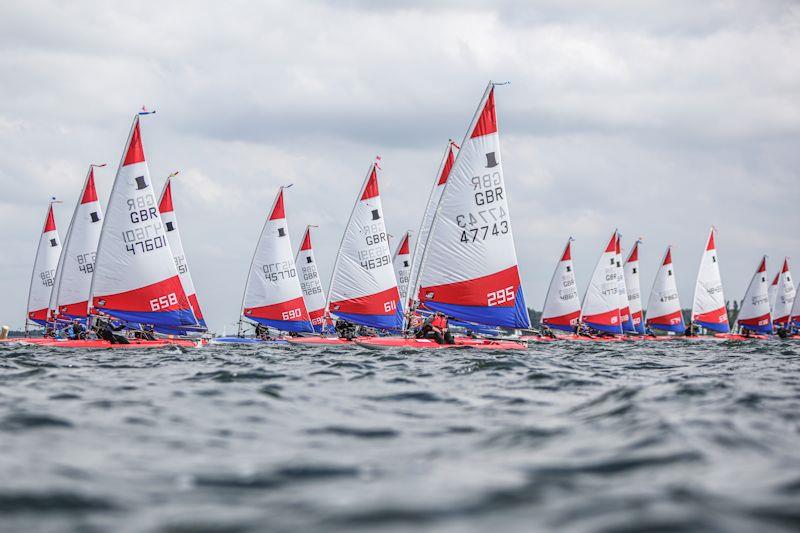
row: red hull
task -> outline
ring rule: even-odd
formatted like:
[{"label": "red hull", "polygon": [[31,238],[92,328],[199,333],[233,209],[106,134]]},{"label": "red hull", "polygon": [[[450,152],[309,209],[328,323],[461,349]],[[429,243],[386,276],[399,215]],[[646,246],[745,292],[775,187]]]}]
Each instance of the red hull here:
[{"label": "red hull", "polygon": [[719,333],[714,335],[714,337],[727,340],[763,340],[768,339],[768,336],[759,334],[754,334],[747,336],[731,333]]},{"label": "red hull", "polygon": [[600,337],[591,337],[575,335],[557,335],[557,339],[562,340],[572,341],[591,342],[624,342],[624,338],[620,336]]},{"label": "red hull", "polygon": [[475,339],[464,337],[455,338],[456,344],[452,345],[440,345],[435,340],[429,339],[423,339],[392,337],[375,337],[373,338],[360,338],[355,340],[355,343],[363,347],[378,349],[397,348],[432,349],[471,348],[494,350],[526,350],[526,344],[512,341],[497,341],[485,339]]},{"label": "red hull", "polygon": [[48,342],[34,343],[41,346],[63,348],[80,348],[103,349],[141,349],[156,348],[168,346],[197,347],[205,342],[180,339],[161,339],[156,341],[134,340],[130,340],[130,344],[112,344],[106,341],[100,340],[52,340]]},{"label": "red hull", "polygon": [[350,345],[354,342],[346,339],[335,337],[284,337],[284,340],[292,344],[305,345]]}]

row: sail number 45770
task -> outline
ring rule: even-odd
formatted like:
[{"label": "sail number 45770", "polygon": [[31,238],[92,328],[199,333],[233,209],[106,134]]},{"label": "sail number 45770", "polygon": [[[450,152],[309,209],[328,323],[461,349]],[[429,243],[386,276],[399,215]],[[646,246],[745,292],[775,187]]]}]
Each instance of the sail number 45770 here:
[{"label": "sail number 45770", "polygon": [[495,306],[504,304],[515,300],[515,292],[513,286],[510,286],[503,289],[496,291],[487,293],[487,306]]}]

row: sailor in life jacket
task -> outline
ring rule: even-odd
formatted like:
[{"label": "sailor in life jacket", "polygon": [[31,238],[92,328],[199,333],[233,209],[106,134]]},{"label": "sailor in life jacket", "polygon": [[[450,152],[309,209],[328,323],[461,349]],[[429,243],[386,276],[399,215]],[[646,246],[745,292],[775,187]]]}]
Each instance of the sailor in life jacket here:
[{"label": "sailor in life jacket", "polygon": [[433,316],[429,318],[416,334],[417,338],[434,338],[438,344],[454,344],[454,340],[452,335],[449,330],[447,317],[441,312],[436,312]]}]

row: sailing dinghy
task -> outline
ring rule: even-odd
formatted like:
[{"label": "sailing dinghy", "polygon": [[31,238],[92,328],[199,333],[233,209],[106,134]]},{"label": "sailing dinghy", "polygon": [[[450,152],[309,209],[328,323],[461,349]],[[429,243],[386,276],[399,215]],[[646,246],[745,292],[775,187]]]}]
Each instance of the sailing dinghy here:
[{"label": "sailing dinghy", "polygon": [[634,245],[624,265],[624,276],[628,301],[630,318],[633,328],[633,332],[639,335],[645,335],[642,307],[640,284],[639,264],[638,251],[641,240],[637,240]]},{"label": "sailing dinghy", "polygon": [[[251,262],[244,294],[241,314],[242,318],[282,332],[309,333],[314,332],[307,309],[297,272],[286,219],[284,203],[284,187],[280,187],[264,225]],[[226,342],[226,339],[242,339],[238,337],[213,339],[214,342]],[[248,339],[253,342],[259,339]]]},{"label": "sailing dinghy", "polygon": [[542,326],[561,331],[574,332],[580,319],[581,311],[580,299],[578,294],[571,252],[571,236],[566,245],[552,277],[547,293],[540,322]]},{"label": "sailing dinghy", "polygon": [[373,163],[369,168],[346,226],[334,264],[330,285],[327,308],[331,314],[353,324],[383,330],[400,331],[403,324],[403,310],[388,242],[379,188],[377,164]]},{"label": "sailing dinghy", "polygon": [[51,299],[51,308],[55,322],[79,319],[85,322],[87,318],[89,294],[94,269],[97,247],[101,232],[103,215],[95,188],[94,169],[106,165],[90,165],[69,227],[56,273],[56,281]]},{"label": "sailing dinghy", "polygon": [[692,323],[716,333],[725,334],[729,333],[730,329],[720,273],[715,240],[716,229],[711,227],[703,253],[695,287],[691,317]]},{"label": "sailing dinghy", "polygon": [[457,320],[492,326],[512,328],[529,328],[530,324],[520,278],[505,185],[495,104],[495,86],[490,82],[480,102],[443,189],[420,265],[418,298],[421,304],[433,311],[440,311]]},{"label": "sailing dinghy", "polygon": [[766,256],[763,256],[751,280],[742,302],[737,321],[740,332],[746,333],[745,337],[753,333],[762,335],[772,333],[773,329],[769,303],[768,288],[769,284],[766,272]]},{"label": "sailing dinghy", "polygon": [[187,296],[197,323],[203,328],[207,328],[200,306],[184,250],[176,215],[173,204],[171,181],[176,172],[166,178],[159,200],[159,210],[169,245],[181,283]]},{"label": "sailing dinghy", "polygon": [[[419,305],[429,311],[441,311],[455,321],[494,327],[531,328],[521,285],[504,180],[495,103],[495,84],[489,82],[441,191],[441,198],[435,211],[420,263],[417,286]],[[370,339],[367,345],[427,347],[428,343],[419,344],[416,339]],[[479,339],[493,349],[515,349],[510,341],[489,345],[487,339]],[[456,342],[473,343],[456,337]]]},{"label": "sailing dinghy", "polygon": [[181,282],[166,235],[166,230],[159,211],[144,152],[138,113],[134,119],[110,195],[105,217],[99,238],[90,292],[90,314],[104,314],[126,323],[133,329],[139,324],[153,325],[156,330],[189,331],[199,327]]},{"label": "sailing dinghy", "polygon": [[615,230],[599,259],[593,272],[590,283],[585,294],[582,308],[583,312],[581,322],[589,327],[602,332],[618,335],[623,333],[620,317],[620,305],[618,276],[619,272],[617,260],[617,231]]},{"label": "sailing dinghy", "polygon": [[647,328],[672,333],[683,334],[685,329],[671,254],[671,246],[668,246],[654,281],[647,305],[646,324]]},{"label": "sailing dinghy", "polygon": [[301,282],[301,287],[312,326],[316,333],[323,332],[325,321],[325,308],[326,298],[323,290],[312,244],[311,233],[311,226],[307,226],[302,242],[295,259],[295,263],[299,271]]},{"label": "sailing dinghy", "polygon": [[48,205],[43,228],[41,232],[33,267],[27,304],[27,314],[25,326],[26,333],[30,322],[44,326],[48,323],[52,290],[55,282],[55,275],[62,248],[55,221],[53,210],[54,198]]},{"label": "sailing dinghy", "polygon": [[772,315],[774,324],[779,327],[787,327],[791,321],[792,309],[795,303],[796,291],[789,268],[788,257],[784,259],[780,273],[774,301],[772,307]]},{"label": "sailing dinghy", "polygon": [[[139,329],[141,325],[151,325],[158,331],[189,331],[199,328],[179,278],[158,209],[144,153],[138,113],[134,119],[112,189],[97,245],[93,274],[89,292],[89,318],[101,315],[123,324],[128,329]],[[131,340],[129,344],[110,344],[106,340],[55,340],[45,345],[52,347],[87,348],[155,348],[167,345],[199,346],[203,341],[181,339]]]}]

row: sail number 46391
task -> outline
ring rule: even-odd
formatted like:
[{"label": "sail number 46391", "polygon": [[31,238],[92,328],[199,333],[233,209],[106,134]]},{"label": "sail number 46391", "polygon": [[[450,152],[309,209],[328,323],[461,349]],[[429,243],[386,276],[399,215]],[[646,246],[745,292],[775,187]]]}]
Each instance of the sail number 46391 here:
[{"label": "sail number 46391", "polygon": [[496,291],[487,293],[487,306],[495,306],[504,304],[515,300],[515,292],[513,286],[510,286],[503,289]]}]

